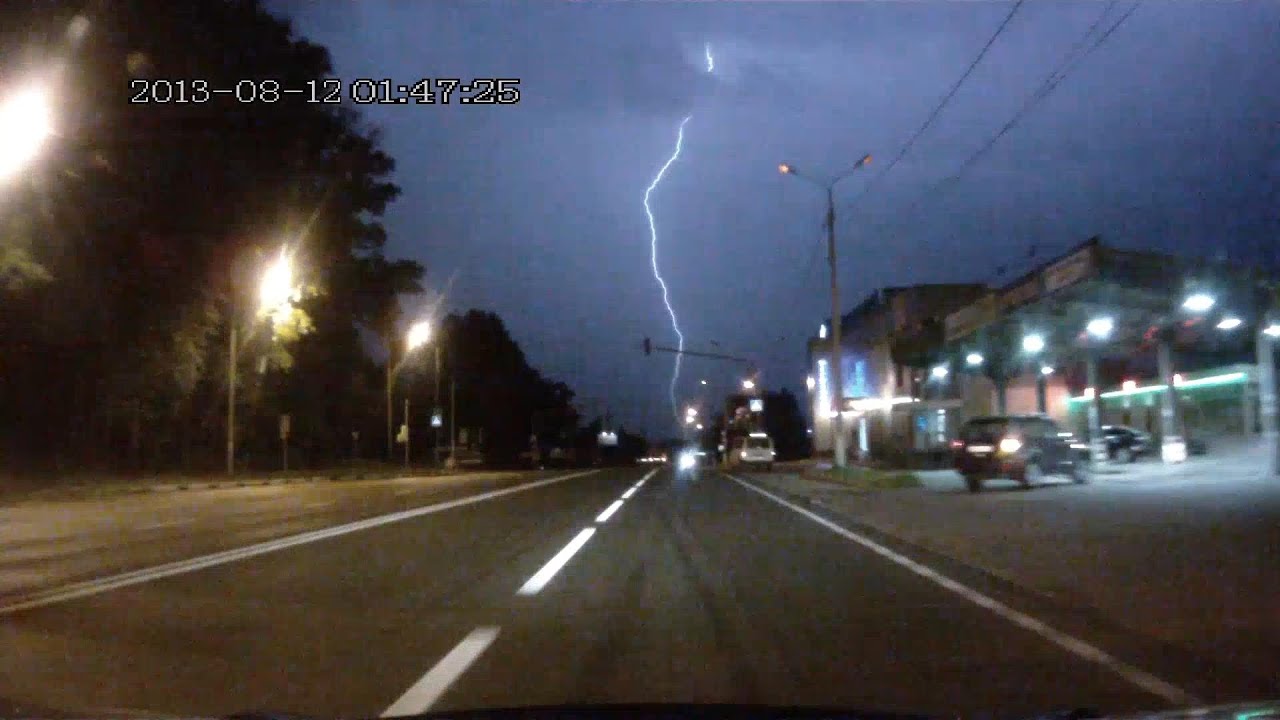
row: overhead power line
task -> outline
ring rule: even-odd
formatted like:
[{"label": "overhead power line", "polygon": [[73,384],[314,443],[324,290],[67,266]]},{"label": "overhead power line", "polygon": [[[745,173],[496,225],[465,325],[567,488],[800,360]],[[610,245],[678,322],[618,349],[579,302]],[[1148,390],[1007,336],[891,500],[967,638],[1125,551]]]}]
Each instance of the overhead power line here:
[{"label": "overhead power line", "polygon": [[878,182],[890,172],[905,156],[924,133],[929,129],[945,107],[956,94],[1010,23],[1014,16],[1023,5],[1023,0],[1019,0],[1010,11],[963,73],[934,108],[921,126],[916,130],[890,162],[866,184],[862,192],[847,205],[845,209],[851,209],[876,186]]},{"label": "overhead power line", "polygon": [[1138,0],[1085,50],[1080,50],[1100,26],[1115,3],[1109,4],[1085,33],[1078,40],[1054,69],[1025,101],[1018,111],[985,143],[965,160],[954,173],[936,182],[919,195],[901,215],[914,218],[915,210],[931,195],[942,191],[959,182],[963,175],[971,168],[1028,114],[1053,92],[1080,64],[1087,57],[1104,44],[1119,27],[1130,17],[1140,4]]}]

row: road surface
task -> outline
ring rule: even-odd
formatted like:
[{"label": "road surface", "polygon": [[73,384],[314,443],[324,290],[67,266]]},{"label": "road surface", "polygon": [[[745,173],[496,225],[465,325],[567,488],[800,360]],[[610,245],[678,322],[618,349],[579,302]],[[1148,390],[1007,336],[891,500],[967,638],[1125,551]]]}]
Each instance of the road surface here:
[{"label": "road surface", "polygon": [[[144,553],[124,536],[114,573],[27,585],[0,598],[0,697],[12,707],[208,716],[263,709],[331,717],[365,717],[444,709],[573,703],[660,702],[731,702],[820,705],[934,713],[1023,713],[1079,707],[1119,710],[1160,709],[1193,702],[1255,699],[1264,688],[1213,672],[1212,658],[1186,657],[980,573],[852,527],[749,476],[629,468],[532,476],[439,494],[400,496],[400,504],[316,524],[305,534],[194,557],[167,544]],[[203,538],[217,529],[186,530]]]}]

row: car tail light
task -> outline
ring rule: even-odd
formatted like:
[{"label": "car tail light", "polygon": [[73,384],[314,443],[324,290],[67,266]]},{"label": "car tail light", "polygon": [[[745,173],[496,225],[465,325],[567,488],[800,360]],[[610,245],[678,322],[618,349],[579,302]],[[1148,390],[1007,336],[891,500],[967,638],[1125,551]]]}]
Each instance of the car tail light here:
[{"label": "car tail light", "polygon": [[964,447],[964,442],[961,440],[952,440],[950,443],[950,447],[953,449],[960,449]]},{"label": "car tail light", "polygon": [[1004,437],[999,444],[999,451],[1003,454],[1009,454],[1016,453],[1022,446],[1022,441],[1015,437]]}]

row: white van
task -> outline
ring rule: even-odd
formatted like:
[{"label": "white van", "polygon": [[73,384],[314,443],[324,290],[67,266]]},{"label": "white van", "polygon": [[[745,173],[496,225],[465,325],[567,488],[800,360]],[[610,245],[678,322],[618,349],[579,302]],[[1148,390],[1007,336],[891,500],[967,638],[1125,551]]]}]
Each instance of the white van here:
[{"label": "white van", "polygon": [[763,466],[766,471],[771,471],[776,454],[772,440],[766,433],[752,433],[748,436],[736,438],[729,460],[732,465],[757,466]]}]

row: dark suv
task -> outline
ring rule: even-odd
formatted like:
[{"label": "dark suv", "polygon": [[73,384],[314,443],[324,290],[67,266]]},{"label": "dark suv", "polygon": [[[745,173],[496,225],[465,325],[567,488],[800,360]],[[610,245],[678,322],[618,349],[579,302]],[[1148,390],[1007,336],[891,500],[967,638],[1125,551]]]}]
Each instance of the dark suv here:
[{"label": "dark suv", "polygon": [[960,429],[959,438],[951,443],[956,470],[963,476],[970,492],[979,492],[984,479],[1006,477],[1019,481],[1025,487],[1030,487],[1047,474],[1065,474],[1077,483],[1089,482],[1089,456],[1088,445],[1079,441],[1046,416],[1037,414],[980,417],[969,420]]}]

